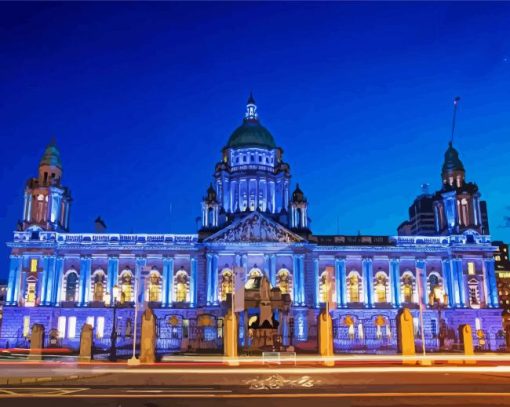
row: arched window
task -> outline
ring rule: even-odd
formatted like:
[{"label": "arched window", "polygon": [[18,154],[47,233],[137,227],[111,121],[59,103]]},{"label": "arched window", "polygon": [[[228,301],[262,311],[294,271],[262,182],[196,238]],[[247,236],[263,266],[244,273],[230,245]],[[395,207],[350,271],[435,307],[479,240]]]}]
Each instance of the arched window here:
[{"label": "arched window", "polygon": [[434,273],[431,273],[429,276],[428,280],[429,290],[429,296],[435,294],[435,289],[437,289],[441,286],[440,281],[440,279],[438,275]]},{"label": "arched window", "polygon": [[362,288],[361,277],[357,271],[351,271],[347,277],[347,301],[353,303],[361,302],[362,294]]},{"label": "arched window", "polygon": [[411,303],[415,302],[414,294],[415,290],[415,281],[413,276],[411,272],[405,272],[401,279],[401,298],[402,302],[407,303]]},{"label": "arched window", "polygon": [[78,285],[79,279],[76,270],[71,269],[66,272],[64,276],[62,288],[63,292],[63,301],[70,302],[74,302],[78,301]]},{"label": "arched window", "polygon": [[29,275],[26,280],[25,302],[25,306],[28,307],[32,307],[36,305],[37,301],[37,279],[38,278],[33,275]]},{"label": "arched window", "polygon": [[104,294],[105,290],[106,278],[105,272],[101,269],[97,269],[93,274],[91,279],[92,285],[92,301],[96,302],[100,302],[104,301]]},{"label": "arched window", "polygon": [[385,272],[377,272],[375,279],[375,283],[374,287],[375,291],[375,301],[378,303],[388,303],[388,278]]},{"label": "arched window", "polygon": [[469,297],[470,308],[479,308],[480,306],[479,281],[474,278],[473,278],[468,281]]},{"label": "arched window", "polygon": [[185,303],[190,301],[189,292],[189,275],[184,269],[180,269],[175,276],[175,285],[174,283],[175,291],[175,301]]},{"label": "arched window", "polygon": [[134,302],[134,281],[133,274],[130,269],[127,268],[122,271],[119,278],[120,292],[120,303],[123,304],[129,302]]},{"label": "arched window", "polygon": [[320,303],[324,303],[328,302],[329,292],[333,288],[329,285],[331,285],[331,281],[328,281],[328,275],[329,275],[328,271],[323,271],[320,276],[319,279],[319,285]]},{"label": "arched window", "polygon": [[278,271],[278,272],[276,276],[276,284],[278,288],[280,288],[281,293],[284,294],[292,294],[292,286],[291,275],[288,269],[284,268],[283,268]]},{"label": "arched window", "polygon": [[157,269],[152,269],[149,275],[148,288],[148,302],[161,302],[161,287],[162,279],[160,274]]},{"label": "arched window", "polygon": [[248,289],[254,289],[259,287],[260,281],[260,280],[263,275],[262,271],[255,265],[249,272],[247,282],[246,280],[245,288]]},{"label": "arched window", "polygon": [[232,293],[232,283],[233,285],[232,270],[229,268],[224,268],[221,273],[220,275],[219,294],[220,301],[226,301],[227,295],[227,294]]}]

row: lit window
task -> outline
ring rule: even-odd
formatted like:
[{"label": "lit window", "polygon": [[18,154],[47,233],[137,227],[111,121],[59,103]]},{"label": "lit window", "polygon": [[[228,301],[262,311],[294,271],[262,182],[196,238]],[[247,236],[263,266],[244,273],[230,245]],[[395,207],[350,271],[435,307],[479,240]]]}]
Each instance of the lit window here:
[{"label": "lit window", "polygon": [[36,259],[31,259],[30,266],[30,272],[37,272],[38,264],[38,260]]},{"label": "lit window", "polygon": [[71,316],[68,321],[68,338],[70,339],[74,339],[76,335],[76,317],[72,316]]},{"label": "lit window", "polygon": [[468,274],[471,275],[475,275],[475,264],[472,262],[468,262]]},{"label": "lit window", "polygon": [[364,332],[362,323],[360,322],[358,325],[358,339],[362,340],[364,337]]},{"label": "lit window", "polygon": [[94,318],[93,316],[89,316],[88,318],[87,316],[86,323],[89,325],[93,328],[94,328]]},{"label": "lit window", "polygon": [[415,337],[418,337],[420,334],[420,328],[419,319],[417,317],[413,317],[413,325]]},{"label": "lit window", "polygon": [[59,338],[63,338],[65,337],[66,327],[66,317],[64,316],[60,316],[58,319],[58,332]]},{"label": "lit window", "polygon": [[30,334],[30,316],[24,316],[23,321],[23,337],[27,338]]},{"label": "lit window", "polygon": [[104,317],[97,317],[97,323],[96,336],[98,339],[102,339],[104,334]]},{"label": "lit window", "polygon": [[476,331],[481,330],[481,323],[480,318],[475,318],[475,327]]}]

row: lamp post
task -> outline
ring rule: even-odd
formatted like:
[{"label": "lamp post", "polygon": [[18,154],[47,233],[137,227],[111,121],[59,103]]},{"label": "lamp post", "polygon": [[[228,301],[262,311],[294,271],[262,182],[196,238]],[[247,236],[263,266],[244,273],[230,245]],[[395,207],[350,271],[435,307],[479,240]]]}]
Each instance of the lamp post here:
[{"label": "lamp post", "polygon": [[[115,285],[112,290],[111,300],[113,307],[113,316],[111,336],[111,344],[110,351],[109,360],[113,362],[117,361],[116,344],[117,338],[116,319],[117,321],[116,314],[117,304],[119,292],[119,289],[117,285]],[[110,294],[106,294],[108,299],[110,298]]]},{"label": "lamp post", "polygon": [[441,312],[443,308],[448,304],[448,295],[444,292],[443,288],[439,286],[435,286],[429,296],[429,303],[431,307],[436,306],[438,313],[438,332],[437,336],[438,338],[439,350],[441,350],[444,346],[445,333],[443,327],[441,316]]}]

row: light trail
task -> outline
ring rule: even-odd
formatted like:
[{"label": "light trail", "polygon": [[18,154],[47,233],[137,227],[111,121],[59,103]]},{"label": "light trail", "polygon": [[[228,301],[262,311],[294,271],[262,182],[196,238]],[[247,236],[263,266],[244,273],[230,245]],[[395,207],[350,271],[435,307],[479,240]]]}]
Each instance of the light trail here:
[{"label": "light trail", "polygon": [[[341,374],[364,373],[464,373],[506,373],[510,374],[510,366],[429,366],[425,367],[417,366],[367,366],[365,367],[311,367],[303,368],[299,367],[295,368],[284,367],[276,369],[279,374]],[[161,374],[172,374],[176,375],[193,373],[197,374],[226,375],[251,374],[270,374],[275,370],[271,368],[245,367],[237,367],[235,368],[225,367],[219,368],[161,368],[157,369],[151,368],[120,368],[116,369],[100,368],[92,370],[97,374],[135,374],[133,375],[148,374],[154,375]],[[77,370],[70,370],[62,368],[58,370],[62,373],[75,373]]]}]

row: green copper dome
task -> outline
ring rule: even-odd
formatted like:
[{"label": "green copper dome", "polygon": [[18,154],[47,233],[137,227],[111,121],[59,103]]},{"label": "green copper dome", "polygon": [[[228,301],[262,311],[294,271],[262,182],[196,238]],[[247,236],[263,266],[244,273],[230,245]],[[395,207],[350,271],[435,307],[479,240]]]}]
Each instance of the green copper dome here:
[{"label": "green copper dome", "polygon": [[443,162],[442,172],[455,171],[464,171],[464,167],[459,157],[458,151],[453,147],[452,142],[449,142],[449,146],[445,153],[444,164]]},{"label": "green copper dome", "polygon": [[42,165],[55,166],[62,169],[62,164],[60,156],[60,152],[56,146],[55,140],[52,140],[48,145],[45,150],[44,154],[41,160],[39,165],[42,166]]},{"label": "green copper dome", "polygon": [[247,107],[243,124],[234,131],[230,137],[226,147],[229,148],[254,147],[261,147],[271,149],[277,148],[272,135],[267,129],[260,124],[256,110],[257,108],[252,94],[251,93],[247,103]]},{"label": "green copper dome", "polygon": [[245,120],[244,123],[233,132],[228,142],[227,147],[232,148],[247,147],[251,146],[256,147],[263,147],[273,149],[276,147],[273,137],[270,132],[257,121],[253,121]]}]

